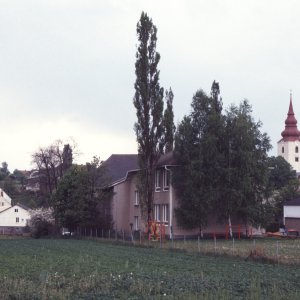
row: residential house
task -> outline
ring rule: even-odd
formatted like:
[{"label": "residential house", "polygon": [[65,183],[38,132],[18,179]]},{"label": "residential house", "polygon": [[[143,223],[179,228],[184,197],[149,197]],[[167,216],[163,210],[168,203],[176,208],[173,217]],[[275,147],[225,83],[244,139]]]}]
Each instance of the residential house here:
[{"label": "residential house", "polygon": [[297,198],[293,199],[284,203],[283,210],[283,219],[286,230],[290,229],[294,229],[300,232],[300,198]]},{"label": "residential house", "polygon": [[0,213],[10,207],[11,207],[12,200],[11,199],[0,187]]},{"label": "residential house", "polygon": [[[137,231],[146,232],[146,224],[141,215],[141,210],[137,185],[137,175],[139,170],[138,163],[138,155],[134,154],[113,154],[103,163],[110,178],[110,188],[113,190],[111,202],[111,213],[114,229],[118,231],[124,231],[128,233],[132,231]],[[153,220],[164,226],[165,235],[169,237],[190,236],[195,236],[199,235],[199,229],[189,230],[184,229],[177,223],[176,219],[175,210],[178,205],[177,197],[171,180],[173,169],[179,167],[174,160],[173,153],[170,152],[160,157],[156,165],[153,208]],[[220,223],[215,215],[209,216],[207,227],[203,229],[203,234],[212,236],[220,234],[225,235],[227,230],[225,223]],[[252,230],[243,225],[236,223],[233,219],[233,232],[244,234]]]},{"label": "residential house", "polygon": [[30,218],[30,215],[27,208],[21,204],[17,204],[12,206],[12,202],[10,197],[0,188],[0,234],[4,234],[21,233],[23,228],[26,226]]}]

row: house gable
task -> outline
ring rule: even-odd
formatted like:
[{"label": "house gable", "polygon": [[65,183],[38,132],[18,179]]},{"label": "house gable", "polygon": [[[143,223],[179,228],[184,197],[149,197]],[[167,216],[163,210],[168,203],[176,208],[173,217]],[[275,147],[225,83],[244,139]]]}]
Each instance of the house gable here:
[{"label": "house gable", "polygon": [[107,173],[107,174],[109,181],[109,185],[113,186],[121,182],[125,181],[128,176],[130,172],[136,171],[139,169],[138,164],[138,155],[136,154],[112,154],[103,164],[103,165]]},{"label": "house gable", "polygon": [[29,219],[30,219],[30,215],[27,208],[21,204],[17,204],[4,210],[0,212],[0,227],[24,227],[26,226]]},{"label": "house gable", "polygon": [[1,188],[0,190],[0,212],[1,212],[11,207],[11,199]]}]

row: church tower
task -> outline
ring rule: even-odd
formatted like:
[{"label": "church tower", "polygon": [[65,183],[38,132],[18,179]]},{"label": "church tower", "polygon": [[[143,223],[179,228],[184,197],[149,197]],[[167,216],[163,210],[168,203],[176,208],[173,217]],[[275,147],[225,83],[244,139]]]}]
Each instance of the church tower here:
[{"label": "church tower", "polygon": [[292,100],[292,94],[290,94],[290,101],[288,113],[285,122],[285,129],[281,132],[282,139],[278,141],[277,146],[277,150],[278,156],[282,156],[286,161],[290,163],[290,164],[297,173],[300,172],[300,159],[299,161],[300,154],[299,149],[300,151],[300,132],[297,127],[297,121],[294,114]]}]

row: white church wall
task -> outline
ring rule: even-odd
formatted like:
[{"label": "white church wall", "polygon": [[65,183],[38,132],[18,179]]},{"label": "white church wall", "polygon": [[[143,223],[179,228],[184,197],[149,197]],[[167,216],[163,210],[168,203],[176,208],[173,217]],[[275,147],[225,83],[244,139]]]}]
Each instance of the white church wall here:
[{"label": "white church wall", "polygon": [[[300,143],[297,139],[297,141],[284,141],[282,140],[278,142],[277,151],[278,156],[282,156],[293,168],[296,172],[300,172]],[[296,151],[296,147],[298,147],[298,152]]]}]

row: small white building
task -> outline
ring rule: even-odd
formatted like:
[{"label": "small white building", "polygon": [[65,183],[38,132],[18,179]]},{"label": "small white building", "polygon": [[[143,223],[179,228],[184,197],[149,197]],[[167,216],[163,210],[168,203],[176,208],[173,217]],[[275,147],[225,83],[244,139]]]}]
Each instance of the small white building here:
[{"label": "small white building", "polygon": [[295,198],[285,203],[283,209],[283,217],[285,227],[287,230],[292,229],[296,229],[299,233],[300,231],[300,198]]},{"label": "small white building", "polygon": [[11,206],[11,199],[0,187],[0,213],[8,208],[12,207]]},{"label": "small white building", "polygon": [[21,233],[23,228],[27,225],[30,219],[30,215],[28,209],[24,206],[20,204],[15,204],[17,205],[12,206],[12,201],[10,197],[0,188],[0,234],[10,234]]},{"label": "small white building", "polygon": [[30,219],[30,215],[28,211],[24,206],[20,204],[16,204],[16,205],[10,207],[0,212],[0,227],[25,227]]}]

